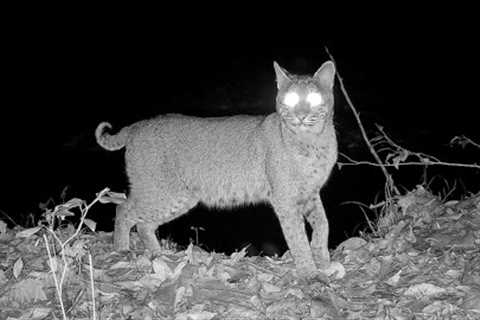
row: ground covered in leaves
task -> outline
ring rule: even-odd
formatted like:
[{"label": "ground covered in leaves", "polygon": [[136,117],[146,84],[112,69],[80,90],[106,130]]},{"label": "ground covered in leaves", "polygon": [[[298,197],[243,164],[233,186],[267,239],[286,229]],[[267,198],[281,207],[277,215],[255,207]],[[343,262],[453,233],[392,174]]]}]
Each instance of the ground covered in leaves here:
[{"label": "ground covered in leaves", "polygon": [[[396,198],[378,222],[375,232],[362,238],[349,238],[332,252],[332,259],[340,268],[331,276],[304,281],[297,278],[292,259],[288,253],[281,258],[245,257],[245,249],[229,256],[207,252],[193,245],[182,251],[171,248],[165,242],[163,254],[152,256],[144,252],[138,238],[134,234],[131,246],[137,248],[128,254],[113,253],[111,234],[99,232],[81,232],[61,250],[56,246],[51,233],[43,228],[10,230],[0,223],[0,319],[162,319],[185,320],[234,319],[466,319],[480,319],[480,193],[463,200],[444,202],[419,186],[418,189]],[[55,229],[58,239],[64,240],[75,234],[73,226]],[[56,278],[50,270],[56,270]]]}]

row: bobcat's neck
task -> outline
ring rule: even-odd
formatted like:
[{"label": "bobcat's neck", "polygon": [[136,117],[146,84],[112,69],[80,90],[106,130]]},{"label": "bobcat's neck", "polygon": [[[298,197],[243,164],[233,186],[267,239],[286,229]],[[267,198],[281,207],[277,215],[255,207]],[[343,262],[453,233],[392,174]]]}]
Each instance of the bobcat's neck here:
[{"label": "bobcat's neck", "polygon": [[303,146],[320,147],[335,144],[336,146],[336,138],[334,125],[333,120],[329,119],[325,123],[322,128],[314,128],[314,130],[297,130],[293,129],[287,125],[282,121],[280,121],[281,131],[283,141],[287,146],[292,145],[299,146],[299,145]]}]

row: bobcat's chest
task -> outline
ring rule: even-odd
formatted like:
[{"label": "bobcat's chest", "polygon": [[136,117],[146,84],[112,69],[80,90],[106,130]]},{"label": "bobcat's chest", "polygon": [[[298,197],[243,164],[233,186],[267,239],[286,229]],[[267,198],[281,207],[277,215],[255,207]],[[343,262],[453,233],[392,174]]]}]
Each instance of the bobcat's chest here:
[{"label": "bobcat's chest", "polygon": [[292,173],[296,176],[295,178],[314,188],[321,187],[326,181],[337,159],[337,150],[335,140],[332,143],[316,144],[299,143],[296,147],[292,159],[295,168]]}]

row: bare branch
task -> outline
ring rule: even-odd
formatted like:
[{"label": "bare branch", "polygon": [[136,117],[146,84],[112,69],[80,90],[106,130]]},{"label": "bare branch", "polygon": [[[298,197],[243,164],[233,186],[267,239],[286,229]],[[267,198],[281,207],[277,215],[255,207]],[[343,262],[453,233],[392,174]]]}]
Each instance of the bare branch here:
[{"label": "bare branch", "polygon": [[461,136],[456,136],[450,141],[450,145],[453,145],[458,144],[462,147],[464,148],[466,146],[470,144],[477,148],[480,148],[480,144],[475,142],[469,138],[463,135]]},{"label": "bare branch", "polygon": [[[392,186],[395,193],[399,194],[398,190],[394,185],[392,181],[392,177],[391,176],[383,165],[381,160],[371,143],[360,119],[359,113],[358,113],[351,100],[348,93],[345,88],[342,78],[337,68],[336,76],[339,82],[341,90],[348,104],[354,115],[359,126],[360,130],[365,142],[378,165],[381,169],[387,180],[387,184]],[[329,51],[327,47],[325,47],[326,53],[334,63],[336,65],[335,60]]]}]

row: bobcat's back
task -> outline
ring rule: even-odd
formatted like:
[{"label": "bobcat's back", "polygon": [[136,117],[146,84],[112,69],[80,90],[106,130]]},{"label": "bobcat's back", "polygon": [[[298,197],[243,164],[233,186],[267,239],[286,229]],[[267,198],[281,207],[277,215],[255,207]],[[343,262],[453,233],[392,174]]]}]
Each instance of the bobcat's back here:
[{"label": "bobcat's back", "polygon": [[134,130],[130,129],[127,139],[126,160],[127,171],[132,187],[148,183],[153,178],[175,189],[187,188],[194,197],[211,206],[228,206],[244,203],[253,203],[265,198],[268,190],[264,173],[265,153],[264,141],[265,133],[264,123],[265,117],[243,116],[208,118],[199,118],[170,114],[148,120]]}]

